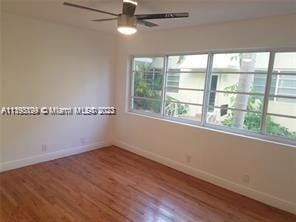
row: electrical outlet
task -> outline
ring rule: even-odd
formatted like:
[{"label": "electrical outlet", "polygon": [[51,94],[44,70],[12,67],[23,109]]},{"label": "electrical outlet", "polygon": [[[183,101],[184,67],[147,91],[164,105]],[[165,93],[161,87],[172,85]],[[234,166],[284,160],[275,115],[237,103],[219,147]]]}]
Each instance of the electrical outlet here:
[{"label": "electrical outlet", "polygon": [[187,163],[191,163],[191,156],[190,155],[186,155],[185,158]]},{"label": "electrical outlet", "polygon": [[248,175],[244,175],[242,178],[242,182],[246,184],[249,184],[251,179],[250,180],[250,176]]},{"label": "electrical outlet", "polygon": [[80,141],[83,146],[85,143],[85,138],[80,138]]},{"label": "electrical outlet", "polygon": [[47,145],[46,144],[42,144],[41,147],[41,151],[43,152],[47,152]]}]

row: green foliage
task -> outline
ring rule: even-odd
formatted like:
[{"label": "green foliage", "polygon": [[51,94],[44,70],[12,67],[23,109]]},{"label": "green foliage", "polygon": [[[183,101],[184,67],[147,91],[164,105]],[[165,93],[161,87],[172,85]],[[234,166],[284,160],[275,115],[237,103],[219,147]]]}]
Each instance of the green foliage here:
[{"label": "green foliage", "polygon": [[[260,132],[261,114],[255,112],[261,109],[262,111],[263,105],[262,100],[258,99],[255,95],[250,95],[248,101],[247,108],[248,112],[246,112],[244,120],[244,128],[250,131],[256,132]],[[287,128],[273,121],[271,117],[267,115],[266,120],[266,130],[269,134],[279,136],[287,137],[291,139],[296,139],[296,132],[292,132]],[[232,127],[233,123],[233,114],[234,113],[230,112],[223,121],[222,124],[225,126]],[[234,105],[236,96],[232,96],[231,101],[232,105],[233,103]],[[236,86],[230,86],[233,88]]]},{"label": "green foliage", "polygon": [[247,112],[245,116],[244,123],[244,128],[251,131],[258,132],[260,131],[260,125],[261,119],[261,115],[257,113]]},{"label": "green foliage", "polygon": [[[137,62],[136,66],[138,71],[134,72],[134,95],[137,97],[149,98],[154,100],[140,99],[134,99],[134,107],[137,109],[149,110],[160,114],[161,104],[161,99],[162,93],[161,95],[162,86],[163,82],[162,75],[154,74],[154,78],[148,79],[148,80],[144,78],[144,72],[152,72],[151,63]],[[176,115],[176,116],[188,113],[188,105],[178,104],[180,103],[173,103],[179,101],[173,98],[168,96],[165,109],[167,115]]]},{"label": "green foliage", "polygon": [[149,85],[147,82],[143,77],[143,73],[139,72],[136,72],[134,76],[134,95],[138,97],[141,97],[153,99],[153,100],[134,99],[134,105],[136,109],[150,110],[151,111],[158,113],[160,112],[160,110],[161,93],[159,89],[161,89],[162,85],[162,79],[160,78],[154,78]]},{"label": "green foliage", "polygon": [[[225,91],[232,92],[236,92],[238,88],[238,83],[236,84],[234,84],[230,86],[224,88]],[[236,97],[235,96],[231,96],[230,99],[230,103],[232,104],[236,103],[235,102]],[[229,96],[229,94],[225,93],[224,92],[224,96]]]},{"label": "green foliage", "polygon": [[150,70],[151,70],[153,62],[152,63],[142,62],[137,61],[136,63],[135,61],[135,69],[141,72],[146,72]]},{"label": "green foliage", "polygon": [[152,111],[156,113],[160,113],[161,105],[160,101],[154,101],[138,99],[134,99],[134,107],[135,109],[146,110]]},{"label": "green foliage", "polygon": [[178,103],[175,103],[179,101],[171,97],[168,97],[166,102],[165,113],[170,116],[180,116],[187,113],[189,108],[190,107],[186,104],[182,104]]},{"label": "green foliage", "polygon": [[154,79],[148,82],[149,81],[145,80],[142,73],[136,72],[134,76],[134,92],[135,96],[142,97],[146,97],[155,99],[159,99],[161,98],[160,91],[162,88],[162,78],[159,76],[158,76]]},{"label": "green foliage", "polygon": [[233,121],[232,113],[228,113],[224,120],[222,122],[223,125],[228,127],[232,127],[232,123]]},{"label": "green foliage", "polygon": [[288,138],[296,140],[296,132],[290,132],[288,128],[284,127],[277,123],[273,122],[270,116],[267,116],[266,121],[266,131],[272,135],[274,135],[288,137]]}]

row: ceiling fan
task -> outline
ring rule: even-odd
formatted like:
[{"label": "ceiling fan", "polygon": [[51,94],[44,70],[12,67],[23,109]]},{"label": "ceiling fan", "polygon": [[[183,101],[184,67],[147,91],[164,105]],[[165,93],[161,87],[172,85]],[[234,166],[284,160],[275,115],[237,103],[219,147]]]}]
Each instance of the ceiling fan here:
[{"label": "ceiling fan", "polygon": [[148,27],[154,27],[159,25],[146,20],[157,19],[163,19],[184,18],[189,17],[189,13],[186,12],[182,13],[171,13],[149,14],[139,14],[137,15],[135,14],[136,8],[138,4],[136,1],[130,0],[123,0],[123,9],[121,14],[118,14],[105,11],[81,5],[71,3],[67,2],[64,2],[64,5],[77,8],[94,11],[97,12],[113,16],[115,16],[114,18],[98,19],[92,20],[95,22],[100,22],[113,20],[117,20],[118,26],[117,30],[121,33],[127,35],[131,35],[137,32],[137,24],[142,25]]}]

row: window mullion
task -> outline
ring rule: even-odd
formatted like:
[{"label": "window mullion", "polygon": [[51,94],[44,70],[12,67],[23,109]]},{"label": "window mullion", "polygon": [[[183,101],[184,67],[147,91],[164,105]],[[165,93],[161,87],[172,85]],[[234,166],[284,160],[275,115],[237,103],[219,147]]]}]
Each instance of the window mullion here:
[{"label": "window mullion", "polygon": [[134,74],[135,76],[134,69],[134,65],[133,67],[135,57],[133,57],[131,58],[130,69],[130,77],[129,81],[130,80],[129,84],[130,88],[129,93],[129,105],[128,110],[132,110],[134,109],[133,104],[134,88]]},{"label": "window mullion", "polygon": [[213,53],[209,53],[208,56],[207,68],[205,81],[204,90],[203,105],[202,112],[201,125],[204,126],[206,122],[207,114],[208,110],[209,96],[210,98],[211,82],[212,69],[213,63]]},{"label": "window mullion", "polygon": [[161,115],[164,116],[165,114],[165,103],[167,83],[168,67],[168,56],[165,56],[164,59],[163,77],[162,91],[161,108]]},{"label": "window mullion", "polygon": [[263,107],[263,111],[261,119],[260,131],[263,135],[265,133],[266,119],[267,111],[268,107],[268,103],[270,91],[272,80],[273,67],[274,67],[275,52],[271,52],[270,54],[268,70],[266,81],[264,97]]}]

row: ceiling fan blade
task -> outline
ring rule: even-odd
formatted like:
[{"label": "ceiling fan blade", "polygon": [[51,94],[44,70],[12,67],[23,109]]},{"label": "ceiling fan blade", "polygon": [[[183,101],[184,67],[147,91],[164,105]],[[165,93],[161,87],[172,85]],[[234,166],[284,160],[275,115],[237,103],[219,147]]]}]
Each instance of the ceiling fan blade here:
[{"label": "ceiling fan blade", "polygon": [[180,18],[185,18],[189,17],[189,13],[185,12],[183,13],[169,13],[153,14],[147,14],[135,15],[138,20],[149,19],[163,19]]},{"label": "ceiling fan blade", "polygon": [[114,20],[118,20],[118,18],[108,18],[106,19],[100,19],[90,20],[96,22],[110,21]]},{"label": "ceiling fan blade", "polygon": [[123,15],[134,16],[136,10],[137,4],[138,3],[131,0],[123,0],[123,8],[122,13]]},{"label": "ceiling fan blade", "polygon": [[143,20],[137,20],[137,23],[141,25],[143,25],[147,27],[155,27],[159,25],[157,24]]},{"label": "ceiling fan blade", "polygon": [[119,16],[119,14],[117,14],[113,13],[100,10],[93,8],[92,8],[85,6],[80,5],[66,2],[62,3],[67,6],[73,7],[77,8],[84,9],[97,12],[106,14],[115,16]]}]

